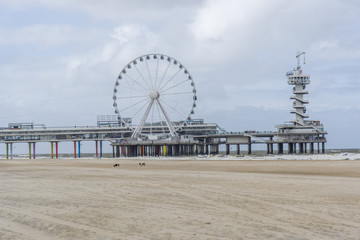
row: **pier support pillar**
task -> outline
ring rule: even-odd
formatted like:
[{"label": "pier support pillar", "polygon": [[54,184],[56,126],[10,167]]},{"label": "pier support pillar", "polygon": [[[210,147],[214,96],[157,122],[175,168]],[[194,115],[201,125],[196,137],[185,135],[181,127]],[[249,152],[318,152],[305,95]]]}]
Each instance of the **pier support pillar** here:
[{"label": "pier support pillar", "polygon": [[249,137],[248,142],[248,154],[250,155],[252,151],[251,146],[251,137]]},{"label": "pier support pillar", "polygon": [[74,158],[76,158],[77,157],[76,152],[76,141],[74,141]]},{"label": "pier support pillar", "polygon": [[201,144],[199,145],[198,146],[199,150],[199,154],[204,154],[204,146],[205,145]]},{"label": "pier support pillar", "polygon": [[174,151],[173,155],[176,156],[180,155],[179,154],[179,145],[177,144],[178,145],[174,145]]},{"label": "pier support pillar", "polygon": [[6,143],[6,159],[9,159],[9,143]]},{"label": "pier support pillar", "polygon": [[13,159],[13,143],[10,143],[10,159]]},{"label": "pier support pillar", "polygon": [[293,154],[293,143],[288,143],[288,154]]},{"label": "pier support pillar", "polygon": [[195,155],[198,155],[199,153],[199,147],[196,143],[194,146]]},{"label": "pier support pillar", "polygon": [[34,141],[33,143],[33,159],[37,158],[36,157],[36,153],[35,148],[36,150],[35,146],[36,144]]},{"label": "pier support pillar", "polygon": [[310,144],[310,154],[314,154],[314,144],[312,141]]},{"label": "pier support pillar", "polygon": [[33,158],[32,157],[31,152],[31,143],[29,141],[28,145],[29,143],[29,159]]},{"label": "pier support pillar", "polygon": [[51,156],[52,160],[54,156],[53,146],[53,142],[51,142]]},{"label": "pier support pillar", "polygon": [[229,155],[230,153],[230,145],[228,144],[226,144],[226,155]]},{"label": "pier support pillar", "polygon": [[55,157],[58,158],[58,142],[55,142],[55,149],[56,149],[55,153]]},{"label": "pier support pillar", "polygon": [[270,144],[269,143],[265,144],[267,145],[267,154],[270,154]]},{"label": "pier support pillar", "polygon": [[114,157],[120,157],[120,146],[114,146],[115,150],[115,154]]},{"label": "pier support pillar", "polygon": [[240,144],[237,144],[237,155],[240,155]]},{"label": "pier support pillar", "polygon": [[325,152],[325,142],[322,142],[322,154],[326,153]]},{"label": "pier support pillar", "polygon": [[95,140],[95,155],[97,159],[98,157],[98,142],[99,141]]},{"label": "pier support pillar", "polygon": [[[104,141],[101,140],[99,141],[100,145],[100,158],[104,157],[103,156],[102,142]],[[80,152],[80,151],[79,150],[79,152]]]},{"label": "pier support pillar", "polygon": [[278,143],[278,154],[283,154],[283,143]]},{"label": "pier support pillar", "polygon": [[299,143],[299,153],[302,154],[304,153],[304,148],[303,143]]},{"label": "pier support pillar", "polygon": [[81,155],[81,141],[78,141],[78,156],[80,159]]}]

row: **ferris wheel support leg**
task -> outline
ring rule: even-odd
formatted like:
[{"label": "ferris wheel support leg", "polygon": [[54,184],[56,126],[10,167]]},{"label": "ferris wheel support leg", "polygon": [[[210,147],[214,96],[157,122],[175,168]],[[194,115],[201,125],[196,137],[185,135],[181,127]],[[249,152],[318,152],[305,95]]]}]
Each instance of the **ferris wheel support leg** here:
[{"label": "ferris wheel support leg", "polygon": [[152,98],[151,100],[145,112],[145,113],[141,119],[133,134],[132,135],[133,138],[137,138],[139,137],[145,122],[147,118],[152,106],[154,102],[154,101]]},{"label": "ferris wheel support leg", "polygon": [[157,104],[158,103],[161,110],[165,118],[167,126],[168,126],[171,136],[177,136],[177,134],[173,125],[165,110],[159,100],[157,100]]}]

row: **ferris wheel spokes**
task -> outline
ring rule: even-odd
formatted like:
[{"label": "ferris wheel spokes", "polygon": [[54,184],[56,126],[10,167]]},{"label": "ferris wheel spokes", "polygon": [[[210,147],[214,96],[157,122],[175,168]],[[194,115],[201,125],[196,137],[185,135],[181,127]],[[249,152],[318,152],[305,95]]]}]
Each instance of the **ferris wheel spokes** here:
[{"label": "ferris wheel spokes", "polygon": [[167,88],[167,89],[164,90],[160,89],[160,93],[162,93],[173,88],[178,86],[188,81],[188,79],[185,80],[176,84],[172,86]]},{"label": "ferris wheel spokes", "polygon": [[186,92],[172,93],[163,93],[160,95],[164,96],[169,95],[174,95],[187,94],[191,94],[194,92],[189,91],[191,92]]},{"label": "ferris wheel spokes", "polygon": [[158,86],[155,87],[159,88],[161,85],[161,84],[163,81],[168,71],[171,64],[171,62],[170,60],[165,71],[164,72],[164,73],[160,81]]},{"label": "ferris wheel spokes", "polygon": [[137,67],[136,64],[134,64],[135,68],[137,71],[139,75],[142,79],[148,88],[149,90],[151,88],[148,84],[147,82]]},{"label": "ferris wheel spokes", "polygon": [[159,86],[160,90],[159,88],[160,93],[167,85],[170,81],[172,81],[181,70],[180,68],[174,75],[170,78],[169,79],[163,86]]}]

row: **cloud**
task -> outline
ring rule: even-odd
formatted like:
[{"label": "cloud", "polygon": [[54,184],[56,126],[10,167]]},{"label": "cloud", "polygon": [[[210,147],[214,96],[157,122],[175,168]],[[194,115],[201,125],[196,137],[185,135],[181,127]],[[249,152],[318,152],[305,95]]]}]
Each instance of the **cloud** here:
[{"label": "cloud", "polygon": [[185,13],[190,11],[200,5],[203,1],[197,1],[187,0],[179,1],[157,0],[148,1],[144,0],[121,1],[115,0],[105,0],[101,1],[93,0],[54,0],[50,1],[44,0],[3,0],[0,4],[2,6],[17,10],[22,9],[27,9],[40,6],[40,7],[62,9],[65,11],[75,11],[85,13],[97,20],[106,19],[104,20],[116,21],[120,19],[128,19],[135,23],[137,21],[142,22],[146,19],[148,22],[165,17],[173,17],[174,20],[180,18],[172,13],[185,10]]}]

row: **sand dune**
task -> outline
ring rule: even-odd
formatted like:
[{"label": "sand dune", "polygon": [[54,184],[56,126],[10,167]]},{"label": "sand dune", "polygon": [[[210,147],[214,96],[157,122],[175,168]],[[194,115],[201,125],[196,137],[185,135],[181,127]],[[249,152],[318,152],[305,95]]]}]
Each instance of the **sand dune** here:
[{"label": "sand dune", "polygon": [[[33,160],[19,159],[17,160],[0,160],[0,239],[168,239],[360,239],[360,161],[220,161],[159,160],[89,159],[39,159]],[[146,162],[146,167],[140,167],[137,162]],[[120,167],[112,167],[114,163],[120,163]]]}]

